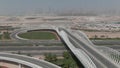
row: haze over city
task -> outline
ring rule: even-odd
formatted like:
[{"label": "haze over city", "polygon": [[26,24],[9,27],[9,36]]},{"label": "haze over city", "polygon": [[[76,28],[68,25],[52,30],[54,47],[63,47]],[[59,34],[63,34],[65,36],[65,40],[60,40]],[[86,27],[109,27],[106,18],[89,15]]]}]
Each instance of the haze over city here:
[{"label": "haze over city", "polygon": [[95,14],[99,15],[101,14],[105,15],[103,14],[108,15],[119,15],[120,11],[120,7],[119,9],[120,3],[119,5],[120,1],[120,0],[0,0],[0,15],[13,15],[11,16],[18,15],[36,15],[53,14],[51,15],[66,13],[66,12],[71,14],[71,13],[75,14],[76,13],[80,15],[86,14],[97,15]]}]

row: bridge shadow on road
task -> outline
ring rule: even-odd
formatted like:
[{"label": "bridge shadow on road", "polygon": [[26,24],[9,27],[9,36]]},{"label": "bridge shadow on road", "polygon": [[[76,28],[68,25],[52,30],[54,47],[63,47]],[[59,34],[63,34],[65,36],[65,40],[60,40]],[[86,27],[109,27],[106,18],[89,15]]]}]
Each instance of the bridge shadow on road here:
[{"label": "bridge shadow on road", "polygon": [[66,46],[65,47],[69,53],[70,53],[72,57],[76,62],[79,68],[85,68],[83,65],[72,52],[67,46],[65,42],[61,39],[62,43]]}]

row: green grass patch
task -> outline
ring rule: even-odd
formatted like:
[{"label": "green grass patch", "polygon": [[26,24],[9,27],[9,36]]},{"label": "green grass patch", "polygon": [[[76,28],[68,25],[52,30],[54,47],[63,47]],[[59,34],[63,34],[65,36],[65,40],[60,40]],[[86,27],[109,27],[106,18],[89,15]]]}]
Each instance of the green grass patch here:
[{"label": "green grass patch", "polygon": [[30,39],[36,39],[49,40],[57,40],[57,39],[56,35],[51,32],[43,31],[31,31],[33,32],[28,32],[20,34],[18,34],[18,36],[23,38]]},{"label": "green grass patch", "polygon": [[0,35],[0,39],[2,39],[2,35]]},{"label": "green grass patch", "polygon": [[65,45],[61,43],[53,44],[47,43],[49,44],[44,44],[42,45],[49,46],[63,46]]},{"label": "green grass patch", "polygon": [[9,40],[10,38],[10,33],[6,32],[5,32],[1,35],[0,36],[0,40]]},{"label": "green grass patch", "polygon": [[10,39],[10,33],[6,32],[4,34],[4,38],[6,39]]}]

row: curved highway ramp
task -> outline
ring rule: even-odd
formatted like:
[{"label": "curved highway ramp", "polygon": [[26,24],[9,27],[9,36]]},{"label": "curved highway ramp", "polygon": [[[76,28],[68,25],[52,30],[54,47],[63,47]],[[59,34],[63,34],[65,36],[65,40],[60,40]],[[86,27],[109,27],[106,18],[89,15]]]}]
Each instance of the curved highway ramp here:
[{"label": "curved highway ramp", "polygon": [[32,68],[62,68],[58,66],[43,60],[30,57],[21,55],[14,54],[4,53],[0,53],[0,60],[4,60],[13,62],[25,65]]}]

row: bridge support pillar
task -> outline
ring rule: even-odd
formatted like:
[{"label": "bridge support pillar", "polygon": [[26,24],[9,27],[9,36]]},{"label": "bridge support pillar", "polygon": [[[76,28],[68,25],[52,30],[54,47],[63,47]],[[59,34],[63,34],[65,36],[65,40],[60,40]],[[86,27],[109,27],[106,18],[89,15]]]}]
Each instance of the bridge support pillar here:
[{"label": "bridge support pillar", "polygon": [[18,68],[22,68],[22,65],[20,63]]}]

